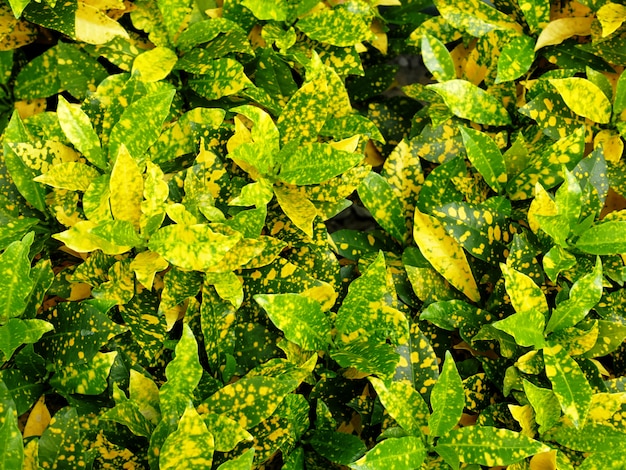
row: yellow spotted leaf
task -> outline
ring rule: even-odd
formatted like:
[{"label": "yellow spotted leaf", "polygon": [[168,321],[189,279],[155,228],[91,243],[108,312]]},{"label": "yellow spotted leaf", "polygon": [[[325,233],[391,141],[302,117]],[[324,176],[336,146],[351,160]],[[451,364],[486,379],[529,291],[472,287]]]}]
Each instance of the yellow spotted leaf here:
[{"label": "yellow spotted leaf", "polygon": [[626,6],[612,2],[604,3],[597,12],[597,17],[602,27],[602,37],[606,37],[618,30],[626,19]]},{"label": "yellow spotted leaf", "polygon": [[132,69],[132,73],[138,75],[139,79],[144,82],[155,82],[163,79],[168,76],[178,59],[176,53],[171,49],[164,47],[157,47],[142,53],[135,58]]},{"label": "yellow spotted leaf", "polygon": [[169,263],[157,253],[150,251],[145,251],[138,254],[131,263],[130,268],[134,271],[138,281],[145,287],[149,289],[152,289],[154,278],[156,273],[165,270],[169,265]]},{"label": "yellow spotted leaf", "polygon": [[549,79],[550,83],[556,88],[569,108],[575,113],[598,123],[605,124],[609,122],[611,117],[611,104],[607,97],[597,85],[586,79],[578,77],[570,77],[572,78],[554,79]]},{"label": "yellow spotted leaf", "polygon": [[135,228],[139,230],[141,215],[142,215],[141,206],[143,199],[143,178],[136,161],[131,156],[124,145],[122,144],[111,173],[111,177],[109,185],[111,211],[115,219],[126,221],[132,223]]},{"label": "yellow spotted leaf", "polygon": [[57,188],[75,191],[86,191],[92,181],[101,174],[95,169],[85,164],[76,162],[64,162],[53,166],[45,173],[34,178],[35,181]]},{"label": "yellow spotted leaf", "polygon": [[456,240],[447,234],[445,227],[438,219],[415,210],[413,236],[423,255],[438,272],[451,284],[462,292],[473,301],[480,301],[480,294],[465,254],[463,250]]},{"label": "yellow spotted leaf", "polygon": [[317,210],[311,201],[299,191],[295,188],[290,186],[274,186],[274,192],[278,202],[285,213],[297,227],[310,237],[313,238],[313,222],[317,216]]},{"label": "yellow spotted leaf", "polygon": [[192,406],[188,406],[185,410],[176,430],[168,436],[160,450],[159,461],[159,468],[163,470],[210,470],[212,466],[215,443],[214,437],[209,431],[203,419]]},{"label": "yellow spotted leaf", "polygon": [[77,40],[90,44],[98,45],[107,43],[117,37],[129,38],[128,34],[122,25],[108,16],[97,8],[79,1],[77,5],[75,28],[75,36]]},{"label": "yellow spotted leaf", "polygon": [[587,36],[591,34],[591,28],[594,18],[590,17],[570,17],[568,18],[560,18],[550,22],[542,31],[539,36],[535,45],[534,50],[536,51],[546,46],[560,44],[567,39],[573,36]]}]

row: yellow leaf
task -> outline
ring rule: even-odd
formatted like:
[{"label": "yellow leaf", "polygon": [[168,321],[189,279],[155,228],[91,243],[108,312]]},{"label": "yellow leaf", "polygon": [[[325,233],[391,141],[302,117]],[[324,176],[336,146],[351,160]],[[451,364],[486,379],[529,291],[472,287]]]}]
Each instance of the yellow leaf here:
[{"label": "yellow leaf", "polygon": [[522,434],[532,438],[534,437],[535,433],[533,429],[534,415],[533,408],[529,404],[521,406],[509,404],[508,407],[511,414],[515,420],[519,423],[522,430],[521,433]]},{"label": "yellow leaf", "polygon": [[388,48],[388,40],[387,35],[381,24],[378,20],[374,20],[370,27],[371,31],[375,34],[375,39],[369,42],[371,45],[377,49],[386,56]]},{"label": "yellow leaf", "polygon": [[115,9],[124,10],[125,6],[123,0],[85,0],[84,3],[100,10],[108,10]]},{"label": "yellow leaf", "polygon": [[554,79],[549,79],[550,83],[555,87],[567,105],[574,113],[587,118],[595,122],[604,124],[609,123],[611,116],[611,104],[607,97],[597,85],[586,79],[578,77],[570,77],[572,78]]},{"label": "yellow leaf", "polygon": [[119,36],[129,39],[128,33],[120,24],[107,16],[97,8],[79,1],[78,4],[75,17],[75,35],[77,40],[96,45],[104,44]]},{"label": "yellow leaf", "polygon": [[602,28],[602,37],[606,37],[610,35],[620,28],[626,18],[626,6],[610,2],[608,2],[601,7],[597,12],[597,16]]},{"label": "yellow leaf", "polygon": [[170,49],[165,47],[157,47],[142,53],[135,58],[132,70],[133,74],[138,74],[141,81],[146,83],[159,81],[168,76],[178,59],[176,53]]},{"label": "yellow leaf", "polygon": [[602,147],[605,158],[607,162],[616,163],[620,160],[624,149],[624,143],[620,135],[612,130],[606,129],[599,132],[594,139],[594,149]]},{"label": "yellow leaf", "polygon": [[136,229],[140,228],[141,209],[141,205],[143,198],[143,180],[141,172],[136,162],[132,157],[124,145],[122,144],[111,173],[110,186],[110,201],[111,211],[115,219],[131,222]]},{"label": "yellow leaf", "polygon": [[557,450],[552,450],[548,452],[543,452],[535,455],[531,458],[530,463],[530,470],[557,470]]},{"label": "yellow leaf", "polygon": [[349,138],[344,139],[340,141],[333,142],[329,142],[329,145],[335,149],[347,152],[352,153],[356,150],[359,144],[361,135],[356,135]]},{"label": "yellow leaf", "polygon": [[38,99],[24,100],[15,102],[14,105],[19,114],[21,119],[26,119],[26,118],[45,111],[47,103],[45,98],[36,98]]},{"label": "yellow leaf", "polygon": [[145,287],[148,289],[152,289],[155,275],[158,272],[166,269],[169,265],[169,263],[157,253],[150,251],[145,251],[138,254],[131,263],[130,267],[134,271],[138,281]]},{"label": "yellow leaf", "polygon": [[531,203],[527,216],[529,225],[532,231],[536,234],[539,229],[540,224],[535,215],[550,216],[557,215],[558,211],[556,204],[540,183],[536,183],[535,188],[535,197]]},{"label": "yellow leaf", "polygon": [[313,238],[313,222],[317,214],[317,210],[311,201],[295,188],[284,186],[274,186],[274,193],[282,209],[295,225],[311,238]]},{"label": "yellow leaf", "polygon": [[413,232],[414,238],[421,252],[430,263],[447,281],[473,301],[480,301],[480,294],[465,254],[463,250],[456,240],[448,235],[442,223],[435,218],[416,210],[414,218],[414,228]]},{"label": "yellow leaf", "polygon": [[565,40],[575,35],[582,36],[586,36],[591,34],[591,26],[594,19],[590,17],[572,17],[568,18],[561,18],[550,22],[540,34],[535,46],[535,51],[546,46],[560,44]]},{"label": "yellow leaf", "polygon": [[34,436],[41,436],[43,432],[47,427],[51,419],[51,416],[45,404],[45,395],[42,395],[33,407],[30,413],[23,432],[23,437],[26,438]]}]

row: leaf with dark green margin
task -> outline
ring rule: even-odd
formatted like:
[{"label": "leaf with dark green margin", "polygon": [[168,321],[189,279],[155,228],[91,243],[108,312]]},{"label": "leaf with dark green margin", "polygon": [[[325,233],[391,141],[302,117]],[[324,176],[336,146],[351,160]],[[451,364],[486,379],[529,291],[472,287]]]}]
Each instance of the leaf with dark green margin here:
[{"label": "leaf with dark green margin", "polygon": [[626,253],[626,221],[620,220],[610,220],[594,225],[584,232],[581,235],[575,244],[576,248],[586,253],[594,255],[608,255],[618,253]]},{"label": "leaf with dark green margin", "polygon": [[577,428],[561,423],[548,433],[549,438],[570,449],[583,452],[613,452],[617,449],[623,448],[624,439],[626,439],[626,434],[623,430],[599,423],[590,422],[583,427]]},{"label": "leaf with dark green margin", "polygon": [[98,395],[105,391],[109,385],[107,380],[109,376],[113,363],[118,353],[115,351],[104,353],[97,352],[93,358],[87,363],[81,363],[65,368],[58,370],[56,374],[50,379],[50,384],[57,389],[69,394]]},{"label": "leaf with dark green margin", "polygon": [[602,281],[602,264],[600,258],[598,257],[593,271],[577,279],[571,288],[568,299],[563,301],[557,305],[556,309],[553,309],[546,328],[546,333],[555,332],[574,326],[579,322],[584,319],[589,312],[601,299],[603,290]]},{"label": "leaf with dark green margin", "polygon": [[535,310],[547,317],[549,311],[547,302],[545,296],[537,284],[528,276],[502,263],[500,265],[505,282],[507,294],[509,295],[511,303],[517,312],[521,312],[531,310]]},{"label": "leaf with dark green margin", "polygon": [[580,367],[568,354],[561,345],[557,345],[544,348],[545,373],[552,384],[553,391],[557,398],[564,414],[571,420],[575,427],[580,428],[584,425],[592,398],[593,392],[591,387]]},{"label": "leaf with dark green margin", "polygon": [[609,123],[611,116],[611,104],[600,88],[592,82],[586,79],[578,77],[570,77],[572,78],[550,79],[549,81],[557,90],[561,95],[565,102],[572,111],[579,115],[587,118],[598,123]]},{"label": "leaf with dark green margin", "polygon": [[84,448],[81,423],[78,416],[76,408],[70,407],[65,407],[58,411],[54,416],[39,440],[38,459],[42,468],[53,468],[57,467],[59,461],[71,462],[78,468],[90,468],[95,457],[95,450],[88,450]]},{"label": "leaf with dark green margin", "polygon": [[109,160],[114,161],[120,152],[121,146],[125,145],[132,158],[139,164],[144,163],[146,150],[156,141],[161,133],[163,124],[168,115],[175,92],[174,89],[142,97],[125,108],[121,116],[112,128],[109,139]]},{"label": "leaf with dark green margin", "polygon": [[426,33],[422,38],[421,49],[422,47],[422,58],[425,65],[437,81],[442,82],[456,78],[456,69],[452,58],[445,45],[437,38]]},{"label": "leaf with dark green margin", "polygon": [[[38,377],[31,376],[30,371],[24,373],[21,369],[23,364],[20,364],[20,369],[14,368],[10,369],[6,368],[0,371],[0,379],[7,388],[14,404],[18,417],[29,411],[41,396],[45,389],[45,385],[39,381]],[[0,412],[2,411],[0,406]]]},{"label": "leaf with dark green margin", "polygon": [[18,426],[18,415],[15,408],[15,405],[5,384],[0,379],[0,468],[3,470],[10,470],[23,468],[24,454],[24,446],[21,432]]},{"label": "leaf with dark green margin", "polygon": [[206,271],[221,261],[227,252],[237,244],[241,238],[241,234],[237,232],[233,235],[226,235],[213,231],[209,225],[202,224],[188,225],[174,224],[162,228],[153,235],[149,242],[149,248],[160,255],[170,263],[183,269],[201,271]]},{"label": "leaf with dark green margin", "polygon": [[355,470],[372,470],[420,468],[426,456],[426,449],[421,438],[410,436],[404,437],[390,438],[378,443],[375,447],[370,450],[361,458],[355,462],[349,464],[348,466]]},{"label": "leaf with dark green margin", "polygon": [[215,448],[213,435],[208,429],[202,418],[192,406],[187,406],[178,424],[177,430],[170,434],[162,445],[159,455],[159,468],[164,470],[187,469],[208,470],[212,469],[213,453]]},{"label": "leaf with dark green margin", "polygon": [[499,100],[493,96],[469,82],[464,80],[455,79],[442,83],[427,85],[427,89],[431,89],[441,96],[446,104],[455,115],[461,118],[470,120],[479,124],[493,125],[497,126],[511,124],[511,119],[508,113]]},{"label": "leaf with dark green margin", "polygon": [[391,417],[406,431],[410,434],[419,437],[428,432],[428,424],[429,410],[428,406],[422,397],[412,386],[408,381],[394,381],[386,383],[379,379],[374,377],[368,377],[384,407]]},{"label": "leaf with dark green margin", "polygon": [[88,161],[104,171],[107,164],[106,159],[102,151],[100,141],[98,136],[94,130],[90,120],[86,113],[79,106],[70,104],[60,95],[57,110],[57,115],[59,119],[59,123],[65,134],[74,147],[86,157]]},{"label": "leaf with dark green margin", "polygon": [[39,183],[43,183],[56,188],[66,189],[74,191],[85,191],[94,179],[101,175],[99,172],[91,166],[77,162],[64,162],[53,166],[46,172],[33,179]]},{"label": "leaf with dark green margin", "polygon": [[363,160],[363,154],[339,150],[330,145],[322,143],[311,143],[297,148],[284,157],[286,159],[282,162],[277,178],[283,182],[296,185],[308,185],[321,183],[341,174],[353,167]]},{"label": "leaf with dark green margin", "polygon": [[37,344],[37,351],[43,354],[52,361],[54,369],[72,368],[79,364],[84,364],[89,362],[106,342],[115,336],[124,332],[125,328],[113,322],[95,307],[86,302],[64,302],[59,304],[48,313],[46,320],[54,326],[54,332],[45,335]]},{"label": "leaf with dark green margin", "polygon": [[420,329],[418,323],[413,322],[410,326],[410,332],[409,341],[405,344],[399,345],[396,350],[404,359],[398,367],[394,379],[397,380],[408,380],[413,386],[413,388],[419,392],[425,400],[429,399],[431,391],[439,376],[439,369],[437,357],[430,342],[427,337]]},{"label": "leaf with dark green margin", "polygon": [[234,95],[253,84],[244,72],[244,66],[236,60],[228,58],[220,58],[218,59],[212,59],[203,64],[199,74],[189,79],[189,84],[190,88],[204,98],[211,100],[215,100],[227,96]]},{"label": "leaf with dark green margin", "polygon": [[202,402],[211,413],[226,414],[233,419],[244,429],[249,429],[256,425],[273,414],[276,409],[284,399],[286,395],[291,393],[300,383],[292,378],[281,378],[258,376],[245,377],[231,384],[227,385]]},{"label": "leaf with dark green margin", "polygon": [[117,305],[123,305],[133,297],[135,290],[134,276],[130,268],[130,259],[124,259],[113,264],[109,269],[107,273],[108,280],[96,287],[92,291],[92,295],[95,299],[112,301]]},{"label": "leaf with dark green margin", "polygon": [[482,176],[487,184],[496,192],[500,192],[507,180],[507,176],[504,158],[495,142],[487,135],[479,131],[465,127],[459,127],[469,160]]},{"label": "leaf with dark green margin", "polygon": [[253,437],[249,432],[244,429],[235,421],[224,414],[219,414],[209,413],[201,415],[207,427],[214,434],[215,440],[215,450],[219,452],[228,452],[234,449],[240,443],[244,441],[252,441]]},{"label": "leaf with dark green margin", "polygon": [[329,344],[331,327],[329,318],[322,310],[320,303],[300,294],[256,294],[254,299],[266,312],[271,320],[284,334],[287,339],[307,350],[323,350]]},{"label": "leaf with dark green margin", "polygon": [[503,213],[488,207],[460,202],[455,202],[444,205],[432,212],[442,221],[448,235],[454,238],[472,256],[490,263],[503,261],[511,235],[503,222]]},{"label": "leaf with dark green margin", "polygon": [[508,429],[501,429],[489,426],[469,426],[453,430],[438,440],[435,449],[447,462],[458,461],[468,464],[475,464],[484,465],[489,467],[512,464],[518,462],[527,457],[549,450],[549,447],[522,434]]},{"label": "leaf with dark green margin", "polygon": [[533,309],[528,309],[509,316],[492,324],[496,328],[509,334],[514,337],[517,344],[525,347],[532,346],[539,350],[544,344],[545,315]]},{"label": "leaf with dark green margin", "polygon": [[116,401],[116,406],[105,411],[100,417],[100,419],[113,421],[127,427],[134,435],[150,438],[154,427],[142,412],[140,405],[133,400],[126,397],[116,384],[114,384],[112,393],[113,397]]},{"label": "leaf with dark green margin", "polygon": [[459,202],[463,200],[463,195],[455,186],[453,180],[456,178],[464,178],[467,174],[467,169],[464,159],[460,158],[455,158],[438,166],[430,172],[420,190],[417,206],[421,212],[430,213],[436,208],[452,202]]},{"label": "leaf with dark green margin", "polygon": [[42,320],[36,319],[30,319],[24,320],[17,318],[11,318],[4,324],[0,326],[0,350],[4,355],[3,361],[8,361],[11,357],[14,351],[23,344],[37,343],[42,336],[53,328],[51,324]]},{"label": "leaf with dark green margin", "polygon": [[363,455],[367,449],[363,441],[356,435],[330,430],[316,429],[309,442],[315,451],[332,462],[342,465],[347,465]]},{"label": "leaf with dark green margin", "polygon": [[34,286],[31,276],[31,263],[29,257],[30,248],[34,240],[34,232],[30,232],[20,241],[16,241],[10,244],[0,256],[0,276],[3,280],[3,287],[0,291],[0,325],[4,325],[9,319],[21,316],[24,312],[27,305],[27,297]]},{"label": "leaf with dark green margin", "polygon": [[480,301],[480,295],[476,282],[463,250],[456,240],[448,235],[442,222],[435,218],[423,213],[416,209],[414,221],[413,236],[421,252],[429,262],[447,281],[473,301]]},{"label": "leaf with dark green margin", "polygon": [[324,9],[306,16],[297,22],[296,26],[310,38],[319,42],[341,47],[352,46],[364,41],[373,39],[373,34],[362,15],[353,12],[346,8],[340,6],[332,9]]},{"label": "leaf with dark green margin", "polygon": [[535,59],[534,46],[534,42],[532,38],[525,35],[521,35],[508,42],[502,50],[498,59],[497,74],[495,83],[500,83],[514,80],[525,74],[530,68]]},{"label": "leaf with dark green margin", "polygon": [[465,405],[465,396],[462,381],[450,352],[446,351],[445,359],[441,373],[431,393],[430,400],[433,412],[428,419],[429,434],[432,436],[442,436],[456,426],[460,419]]},{"label": "leaf with dark green margin", "polygon": [[379,174],[370,172],[360,184],[358,188],[358,195],[362,202],[382,228],[398,241],[404,242],[408,232],[403,208],[399,200],[394,193],[393,188],[385,178]]}]

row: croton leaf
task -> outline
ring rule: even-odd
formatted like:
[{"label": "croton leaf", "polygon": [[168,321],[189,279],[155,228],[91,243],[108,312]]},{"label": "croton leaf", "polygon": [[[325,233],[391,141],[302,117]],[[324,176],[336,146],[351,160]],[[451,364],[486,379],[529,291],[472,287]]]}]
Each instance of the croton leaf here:
[{"label": "croton leaf", "polygon": [[473,166],[478,170],[485,180],[486,183],[496,192],[500,192],[503,186],[507,181],[507,176],[505,162],[503,157],[495,142],[490,137],[483,133],[470,128],[460,127],[461,132],[468,157]]},{"label": "croton leaf", "polygon": [[12,468],[23,468],[24,454],[24,446],[21,432],[18,426],[18,418],[14,403],[9,394],[4,382],[0,381],[0,418],[0,452],[2,452],[2,457],[0,460],[0,468],[8,470]]},{"label": "croton leaf", "polygon": [[34,178],[34,181],[40,182],[56,188],[66,189],[74,191],[85,191],[94,179],[101,175],[96,169],[85,164],[76,162],[64,162],[53,166],[49,171]]},{"label": "croton leaf", "polygon": [[450,352],[446,351],[445,359],[440,376],[431,393],[430,400],[433,412],[428,420],[429,432],[431,436],[442,436],[456,426],[462,414],[465,403],[465,396],[462,381]]},{"label": "croton leaf", "polygon": [[581,234],[575,245],[579,249],[587,253],[595,255],[606,255],[616,253],[626,253],[626,221],[620,220],[610,220],[594,225]]},{"label": "croton leaf", "polygon": [[306,16],[297,22],[297,27],[312,39],[335,46],[345,47],[346,46],[353,46],[363,41],[373,39],[373,34],[362,15],[357,13],[353,13],[350,9],[340,6],[332,9],[324,9]]},{"label": "croton leaf", "polygon": [[513,39],[502,49],[498,62],[497,75],[495,83],[500,83],[514,80],[520,77],[528,71],[535,59],[533,39],[525,35],[521,35]]},{"label": "croton leaf", "polygon": [[52,330],[53,326],[49,323],[45,321],[37,319],[27,319],[23,320],[18,318],[10,318],[7,322],[0,326],[0,350],[4,355],[4,361],[8,361],[15,350],[24,344],[36,343],[45,333]]},{"label": "croton leaf", "polygon": [[421,438],[410,436],[404,437],[390,438],[378,443],[375,447],[370,450],[361,458],[355,462],[349,464],[349,467],[355,470],[380,470],[394,468],[419,468],[422,464],[426,455],[426,450],[423,442]]},{"label": "croton leaf", "polygon": [[168,76],[178,59],[176,53],[170,49],[165,47],[158,47],[149,50],[138,55],[133,62],[132,73],[139,75],[139,80],[146,82],[153,82],[161,80]]},{"label": "croton leaf", "polygon": [[437,38],[426,33],[422,39],[422,56],[424,63],[435,79],[440,82],[451,80],[456,78],[456,72],[453,60],[445,45]]},{"label": "croton leaf", "polygon": [[593,121],[605,124],[609,122],[611,117],[611,105],[609,100],[597,85],[590,81],[579,77],[570,77],[572,78],[550,79],[550,83],[556,88],[572,111],[581,116],[586,117]]},{"label": "croton leaf", "polygon": [[20,241],[16,241],[10,244],[0,256],[0,273],[6,281],[4,288],[0,290],[0,325],[4,325],[11,318],[21,316],[27,305],[27,297],[33,287],[33,281],[31,277],[31,264],[29,258],[29,251],[34,239],[34,232],[30,232]]},{"label": "croton leaf", "polygon": [[521,346],[533,346],[536,348],[542,348],[544,341],[545,315],[533,309],[529,309],[514,314],[504,319],[493,323],[493,327],[505,332],[514,337],[517,344]]},{"label": "croton leaf", "polygon": [[159,469],[169,469],[210,470],[212,467],[214,447],[214,436],[208,429],[202,418],[192,406],[187,406],[179,422],[176,430],[168,436],[160,450],[159,459]]},{"label": "croton leaf", "polygon": [[212,100],[218,99],[224,96],[228,96],[236,94],[245,88],[253,84],[244,72],[244,66],[239,62],[230,58],[219,58],[210,60],[202,65],[202,69],[197,72],[201,73],[189,79],[189,87],[201,96],[207,99]]},{"label": "croton leaf", "polygon": [[505,264],[501,263],[501,267],[507,291],[511,300],[511,303],[518,313],[532,309],[544,315],[548,315],[548,306],[545,296],[537,284],[528,276]]}]

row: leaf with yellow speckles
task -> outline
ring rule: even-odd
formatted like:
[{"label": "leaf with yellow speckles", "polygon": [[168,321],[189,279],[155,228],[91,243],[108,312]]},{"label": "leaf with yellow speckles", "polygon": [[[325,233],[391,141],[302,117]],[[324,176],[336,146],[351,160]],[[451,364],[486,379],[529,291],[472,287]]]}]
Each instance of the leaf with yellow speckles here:
[{"label": "leaf with yellow speckles", "polygon": [[453,430],[438,440],[435,450],[448,462],[460,461],[467,464],[478,464],[491,467],[512,464],[532,455],[549,450],[549,447],[520,433],[506,429],[501,429],[489,426],[468,426]]},{"label": "leaf with yellow speckles", "polygon": [[359,197],[365,206],[383,229],[397,240],[402,243],[404,242],[408,231],[403,209],[391,186],[385,178],[379,174],[372,172],[371,171],[358,187],[358,193]]},{"label": "leaf with yellow speckles", "polygon": [[507,174],[504,159],[497,145],[488,135],[470,128],[464,127],[460,127],[460,131],[462,135],[468,158],[472,164],[479,172],[483,177],[486,183],[496,192],[500,192],[507,180]]},{"label": "leaf with yellow speckles", "polygon": [[317,210],[311,201],[293,186],[274,186],[274,194],[283,211],[300,230],[310,237],[313,237],[313,223],[317,215]]},{"label": "leaf with yellow speckles", "polygon": [[559,303],[556,308],[552,310],[546,329],[546,333],[557,332],[575,325],[582,320],[601,299],[603,290],[602,264],[599,257],[592,272],[580,277],[572,286],[569,292],[569,298]]},{"label": "leaf with yellow speckles", "polygon": [[3,361],[8,361],[15,350],[24,344],[29,344],[38,342],[41,337],[47,332],[53,329],[52,325],[45,321],[37,319],[27,319],[23,320],[18,318],[12,318],[0,326],[0,350],[4,355]]},{"label": "leaf with yellow speckles", "polygon": [[18,424],[18,417],[15,409],[15,405],[12,400],[4,382],[0,381],[0,452],[2,452],[2,460],[0,464],[4,470],[23,468],[24,456],[24,446],[21,433]]},{"label": "leaf with yellow speckles", "polygon": [[461,118],[470,120],[474,123],[498,126],[510,124],[511,119],[508,113],[500,101],[489,93],[466,80],[453,79],[443,83],[427,85],[427,89],[431,89],[441,96],[446,104],[455,115]]},{"label": "leaf with yellow speckles", "polygon": [[253,440],[253,436],[236,422],[225,414],[208,413],[201,415],[204,422],[214,435],[215,439],[215,450],[219,452],[229,452],[235,448],[239,443]]},{"label": "leaf with yellow speckles", "polygon": [[14,317],[18,317],[22,315],[27,305],[27,297],[33,288],[34,284],[31,275],[31,264],[28,256],[30,248],[34,240],[34,232],[30,232],[23,237],[21,241],[14,241],[8,246],[0,256],[0,277],[4,280],[3,287],[0,291],[0,325],[4,325],[8,320]]},{"label": "leaf with yellow speckles", "polygon": [[118,353],[114,351],[106,353],[97,352],[93,358],[87,363],[80,363],[70,367],[59,369],[49,383],[58,389],[70,394],[98,395],[104,391],[108,386],[107,380],[114,361]]},{"label": "leaf with yellow speckles", "polygon": [[424,433],[428,433],[428,421],[429,411],[428,406],[420,394],[406,381],[394,381],[386,383],[379,379],[374,377],[368,377],[368,379],[373,386],[381,402],[387,411],[403,429],[412,435],[419,437]]},{"label": "leaf with yellow speckles", "polygon": [[480,37],[494,30],[501,30],[507,32],[521,32],[521,26],[510,16],[506,15],[499,10],[477,0],[462,0],[451,3],[447,3],[439,0],[434,2],[440,13],[453,27],[466,32],[470,35],[476,37]]},{"label": "leaf with yellow speckles", "polygon": [[463,178],[467,175],[467,169],[464,159],[460,158],[455,158],[438,166],[430,172],[419,192],[419,197],[417,201],[417,206],[420,211],[430,213],[436,208],[449,203],[463,200],[463,194],[454,186],[454,179]]},{"label": "leaf with yellow speckles", "polygon": [[539,350],[544,344],[545,315],[533,309],[527,309],[514,314],[506,318],[493,323],[493,327],[505,332],[514,337],[517,344],[525,347],[532,346]]},{"label": "leaf with yellow speckles", "polygon": [[34,178],[35,181],[57,188],[66,189],[74,191],[85,191],[89,186],[92,181],[100,175],[97,170],[85,164],[76,162],[64,162],[53,166],[50,170]]},{"label": "leaf with yellow speckles", "polygon": [[347,465],[354,470],[376,470],[410,468],[420,468],[426,456],[426,449],[421,438],[412,436],[404,436],[406,437],[389,438],[380,442],[366,453],[361,459]]},{"label": "leaf with yellow speckles", "polygon": [[111,214],[117,220],[130,222],[137,229],[139,228],[141,215],[141,204],[143,200],[143,178],[137,162],[131,155],[123,143],[117,155],[111,174],[109,185]]},{"label": "leaf with yellow speckles", "polygon": [[459,421],[465,405],[465,398],[462,380],[458,372],[454,361],[449,351],[446,351],[445,360],[439,377],[431,392],[430,401],[433,412],[428,419],[429,434],[432,436],[440,436],[444,435],[454,427]]},{"label": "leaf with yellow speckles", "polygon": [[150,250],[159,254],[170,263],[183,269],[205,271],[219,263],[230,249],[234,247],[241,238],[241,234],[226,235],[213,231],[209,225],[203,224],[188,225],[174,224],[162,228],[153,234],[149,242]]},{"label": "leaf with yellow speckles", "polygon": [[324,9],[306,16],[297,22],[296,26],[309,37],[317,41],[335,46],[353,46],[363,41],[372,41],[375,37],[364,17],[360,14],[340,6],[332,9]]},{"label": "leaf with yellow speckles", "polygon": [[[596,453],[594,452],[611,454],[619,449],[623,449],[623,444],[626,434],[622,429],[615,429],[614,427],[599,423],[588,422],[584,427],[576,428],[566,424],[560,423],[552,430],[548,434],[552,439],[567,448],[583,452]],[[603,465],[601,468],[617,468]]]},{"label": "leaf with yellow speckles", "polygon": [[266,312],[274,324],[284,333],[286,338],[305,349],[310,350],[320,350],[325,348],[330,340],[330,321],[327,316],[322,310],[320,303],[300,294],[256,294],[254,299]]},{"label": "leaf with yellow speckles", "polygon": [[501,263],[500,265],[505,283],[507,292],[510,298],[511,303],[517,312],[522,312],[533,309],[542,314],[547,315],[549,310],[546,298],[538,285],[528,276],[505,264]]},{"label": "leaf with yellow speckles", "polygon": [[514,80],[527,73],[535,59],[533,39],[525,35],[521,35],[513,39],[504,46],[498,59],[496,83],[500,83]]},{"label": "leaf with yellow speckles", "polygon": [[426,33],[422,38],[422,56],[424,63],[435,79],[440,82],[451,80],[456,78],[456,72],[453,60],[445,45],[437,38]]},{"label": "leaf with yellow speckles", "polygon": [[131,156],[139,165],[145,161],[145,153],[150,146],[156,142],[162,131],[163,124],[168,115],[175,92],[174,90],[168,90],[140,98],[126,107],[120,117],[111,130],[109,138],[109,159],[114,162],[120,152],[123,144]]},{"label": "leaf with yellow speckles", "polygon": [[574,246],[582,251],[594,255],[604,255],[616,253],[626,253],[626,221],[622,220],[610,220],[592,226],[580,235]]},{"label": "leaf with yellow speckles", "polygon": [[570,77],[572,78],[552,79],[549,80],[561,95],[565,102],[572,111],[579,115],[587,118],[598,123],[608,123],[611,117],[611,104],[608,99],[597,85],[590,81],[579,77]]},{"label": "leaf with yellow speckles", "polygon": [[161,256],[154,252],[149,251],[145,251],[137,254],[131,263],[130,267],[134,271],[138,281],[145,287],[152,290],[154,278],[156,273],[164,270],[170,265]]},{"label": "leaf with yellow speckles", "polygon": [[214,436],[208,429],[202,418],[192,406],[187,406],[178,424],[178,429],[168,436],[160,450],[159,457],[159,468],[166,470],[184,469],[193,470],[210,470],[212,466],[215,443]]},{"label": "leaf with yellow speckles", "polygon": [[178,60],[176,53],[171,49],[163,47],[158,47],[149,50],[138,55],[133,62],[132,73],[138,75],[139,80],[146,82],[153,82],[161,80],[167,77]]},{"label": "leaf with yellow speckles", "polygon": [[413,236],[423,255],[438,272],[448,281],[473,301],[478,301],[480,297],[477,285],[463,250],[455,240],[447,234],[444,226],[438,219],[423,213],[416,209],[415,214]]},{"label": "leaf with yellow speckles", "polygon": [[591,387],[580,367],[559,344],[554,346],[545,347],[543,356],[545,364],[545,371],[548,378],[552,384],[552,389],[558,400],[564,415],[571,420],[575,427],[579,428],[584,426],[591,401],[593,392]]},{"label": "leaf with yellow speckles", "polygon": [[571,133],[574,132],[584,124],[584,118],[576,115],[565,103],[560,95],[551,91],[547,91],[538,95],[518,109],[519,113],[534,119],[537,123],[550,138],[557,139],[562,138]]},{"label": "leaf with yellow speckles", "polygon": [[250,448],[237,457],[231,460],[224,462],[217,467],[217,470],[249,470],[253,468],[253,461],[255,454],[255,448]]},{"label": "leaf with yellow speckles", "polygon": [[44,432],[39,440],[38,459],[42,468],[52,468],[56,467],[59,461],[71,462],[78,467],[90,468],[95,457],[95,451],[85,449],[83,443],[83,436],[81,430],[81,426],[76,408],[70,407],[65,407],[58,411],[53,417],[48,427]]},{"label": "leaf with yellow speckles", "polygon": [[118,307],[121,316],[128,327],[134,339],[140,347],[141,354],[146,360],[150,361],[154,359],[163,348],[163,344],[166,339],[166,321],[163,315],[158,315],[158,299],[154,294],[144,291],[135,295],[130,301]]},{"label": "leaf with yellow speckles", "polygon": [[60,95],[57,110],[60,125],[67,137],[77,150],[81,152],[90,162],[100,169],[106,169],[106,160],[101,148],[99,137],[94,130],[89,118],[85,112],[78,106],[70,104]]},{"label": "leaf with yellow speckles", "polygon": [[202,64],[202,69],[198,71],[201,73],[188,80],[190,88],[204,98],[211,100],[215,100],[225,96],[234,95],[253,84],[244,72],[244,68],[242,64],[233,59],[227,58],[220,58],[218,59],[212,59]]}]

